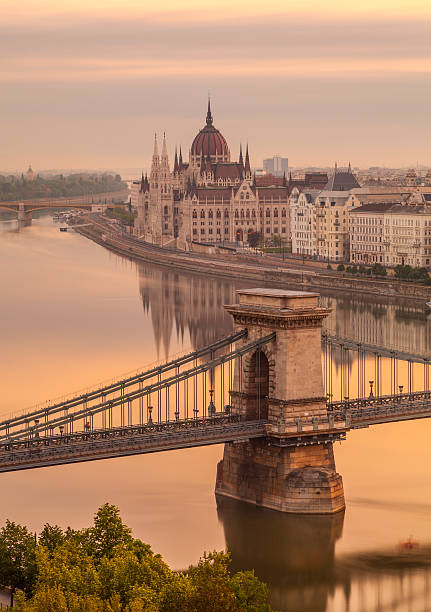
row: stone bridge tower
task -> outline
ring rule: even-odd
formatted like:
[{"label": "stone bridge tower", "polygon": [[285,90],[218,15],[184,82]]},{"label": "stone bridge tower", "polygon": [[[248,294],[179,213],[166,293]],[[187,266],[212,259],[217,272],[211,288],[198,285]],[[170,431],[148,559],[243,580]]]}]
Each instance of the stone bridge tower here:
[{"label": "stone bridge tower", "polygon": [[225,445],[224,456],[218,467],[215,493],[284,512],[318,514],[334,513],[345,508],[342,477],[336,473],[332,443],[345,435],[345,430],[337,429],[329,423],[323,387],[321,352],[321,330],[323,320],[331,311],[318,305],[318,293],[269,289],[238,290],[239,304],[225,306],[229,313],[233,316],[236,330],[247,329],[248,335],[239,343],[246,344],[275,332],[275,339],[243,358],[235,373],[232,394],[232,411],[240,414],[244,420],[268,419],[267,438],[241,443],[229,443]]}]

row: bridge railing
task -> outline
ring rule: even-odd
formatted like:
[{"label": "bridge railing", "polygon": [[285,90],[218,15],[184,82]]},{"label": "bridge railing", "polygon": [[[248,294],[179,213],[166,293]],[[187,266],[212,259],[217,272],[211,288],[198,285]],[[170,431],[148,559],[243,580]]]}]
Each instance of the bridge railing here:
[{"label": "bridge railing", "polygon": [[246,330],[242,330],[217,341],[212,344],[178,357],[166,363],[157,365],[144,372],[139,372],[114,381],[97,388],[79,394],[65,400],[61,400],[50,405],[45,405],[24,413],[9,417],[0,422],[0,440],[13,436],[14,432],[23,425],[29,427],[31,422],[49,419],[54,415],[63,411],[76,411],[80,408],[88,408],[91,403],[101,399],[102,403],[112,398],[117,394],[124,396],[127,389],[150,381],[156,377],[159,378],[172,371],[178,372],[183,367],[200,359],[208,357],[212,358],[217,352],[232,346],[238,340],[246,336]]},{"label": "bridge railing", "polygon": [[[210,419],[217,414],[231,414],[230,393],[232,388],[235,368],[241,369],[242,358],[251,351],[256,351],[259,347],[275,338],[275,332],[252,342],[232,349],[232,341],[244,337],[245,332],[240,332],[204,349],[198,354],[213,357],[206,361],[200,362],[196,353],[166,365],[163,370],[159,368],[151,372],[134,379],[127,391],[125,383],[116,387],[114,396],[106,398],[106,391],[97,390],[93,397],[94,403],[88,402],[88,397],[80,398],[75,402],[57,405],[45,410],[42,415],[38,413],[31,418],[18,417],[17,421],[4,423],[0,442],[7,443],[22,440],[32,440],[39,437],[51,437],[56,434],[69,435],[81,430],[86,432],[129,427],[137,425],[195,420],[199,418]],[[229,347],[229,351],[214,357],[215,351]]]},{"label": "bridge railing", "polygon": [[404,392],[426,391],[430,390],[430,373],[431,359],[427,356],[381,347],[360,342],[347,338],[342,338],[323,332],[322,337],[322,353],[324,384],[324,389],[329,403],[373,396],[377,397],[398,395]]}]

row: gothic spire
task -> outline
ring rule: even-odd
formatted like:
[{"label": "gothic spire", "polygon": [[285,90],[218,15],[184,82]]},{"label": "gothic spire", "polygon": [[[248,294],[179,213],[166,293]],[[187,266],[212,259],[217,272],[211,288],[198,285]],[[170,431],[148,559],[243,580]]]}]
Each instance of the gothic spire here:
[{"label": "gothic spire", "polygon": [[250,174],[251,171],[250,168],[249,154],[248,147],[248,143],[247,143],[245,159],[245,172],[249,174]]},{"label": "gothic spire", "polygon": [[159,154],[158,151],[157,134],[155,133],[154,143],[153,158],[157,156],[158,158]]},{"label": "gothic spire", "polygon": [[352,172],[351,167],[351,163],[349,160],[348,167],[348,172],[350,173]]},{"label": "gothic spire", "polygon": [[213,118],[211,112],[210,97],[208,97],[208,108],[207,112],[206,121],[207,126],[212,126],[213,122]]},{"label": "gothic spire", "polygon": [[180,172],[181,172],[183,168],[183,164],[182,153],[181,144],[180,146],[179,153],[178,170]]},{"label": "gothic spire", "polygon": [[243,169],[244,166],[242,150],[242,145],[240,142],[240,148],[239,159],[239,163]]},{"label": "gothic spire", "polygon": [[163,140],[162,153],[162,157],[166,158],[168,157],[166,141],[166,136],[164,132],[163,135]]},{"label": "gothic spire", "polygon": [[177,147],[175,147],[174,165],[173,172],[176,173],[178,172],[178,160]]}]

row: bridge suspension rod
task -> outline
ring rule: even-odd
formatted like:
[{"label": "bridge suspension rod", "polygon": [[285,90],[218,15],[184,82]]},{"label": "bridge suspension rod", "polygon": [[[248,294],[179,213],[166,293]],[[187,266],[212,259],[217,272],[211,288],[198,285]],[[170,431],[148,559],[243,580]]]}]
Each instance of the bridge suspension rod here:
[{"label": "bridge suspension rod", "polygon": [[342,347],[346,349],[365,352],[374,355],[379,355],[380,357],[393,358],[414,363],[431,363],[431,357],[407,352],[391,348],[356,341],[350,338],[344,338],[332,335],[325,331],[322,334],[322,339],[323,343],[335,346]]},{"label": "bridge suspension rod", "polygon": [[[73,428],[73,423],[78,420],[91,417],[108,409],[110,414],[110,426],[112,426],[112,409],[117,406],[124,407],[125,402],[130,402],[153,393],[158,393],[191,378],[195,380],[198,375],[210,371],[220,365],[231,362],[235,359],[239,358],[257,348],[274,340],[276,336],[275,332],[266,336],[202,364],[197,364],[192,368],[163,380],[159,374],[157,382],[127,394],[121,395],[90,407],[86,407],[72,414],[66,413],[52,420],[48,420],[29,427],[27,421],[24,428],[6,435],[0,436],[0,440],[13,441],[34,436],[62,425],[69,425]],[[157,419],[162,422],[161,413]],[[122,414],[122,425],[123,423],[123,412]]]},{"label": "bridge suspension rod", "polygon": [[145,381],[157,375],[161,375],[175,368],[178,368],[190,362],[228,346],[247,335],[246,329],[219,340],[212,344],[187,354],[160,366],[157,366],[147,371],[117,381],[111,384],[74,397],[69,400],[55,404],[7,419],[0,422],[0,433],[6,431],[5,435],[0,435],[0,439],[10,436],[10,428],[25,424],[30,420],[42,418],[46,419],[47,414],[51,415],[63,410],[73,408],[89,401],[93,401],[111,393],[122,391],[126,388]]}]

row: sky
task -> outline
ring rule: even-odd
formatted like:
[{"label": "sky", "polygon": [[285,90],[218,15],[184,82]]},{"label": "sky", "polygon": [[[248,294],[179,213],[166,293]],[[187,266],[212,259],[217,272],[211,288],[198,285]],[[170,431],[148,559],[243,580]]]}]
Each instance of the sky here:
[{"label": "sky", "polygon": [[203,1],[87,0],[37,0],[3,0],[0,27],[0,118],[1,126],[0,171],[24,170],[30,162],[36,171],[51,168],[149,168],[154,132],[166,134],[170,155],[179,144],[186,154],[196,133],[204,125],[207,97],[210,91],[215,126],[223,133],[235,158],[240,144],[248,142],[253,166],[261,166],[263,158],[277,153],[288,157],[292,166],[317,166],[351,162],[355,166],[413,166],[417,163],[431,166],[430,130],[431,58],[431,3],[420,0],[363,0],[356,4],[330,0]]}]

